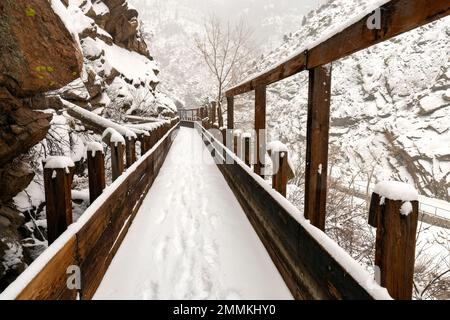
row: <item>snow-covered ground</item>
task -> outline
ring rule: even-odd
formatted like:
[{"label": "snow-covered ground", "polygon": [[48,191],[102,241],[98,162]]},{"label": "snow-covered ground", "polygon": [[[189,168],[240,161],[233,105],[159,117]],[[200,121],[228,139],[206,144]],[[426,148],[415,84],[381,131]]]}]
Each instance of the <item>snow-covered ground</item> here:
[{"label": "snow-covered ground", "polygon": [[279,273],[219,170],[212,161],[208,165],[202,158],[202,152],[197,151],[204,146],[199,136],[195,130],[182,128],[157,178],[101,284],[94,299],[293,299]]}]

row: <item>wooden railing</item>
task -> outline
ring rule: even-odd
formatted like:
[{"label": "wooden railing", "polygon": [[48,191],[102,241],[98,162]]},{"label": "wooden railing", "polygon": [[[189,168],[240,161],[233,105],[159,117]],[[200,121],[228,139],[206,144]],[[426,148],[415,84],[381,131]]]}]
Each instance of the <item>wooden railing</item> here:
[{"label": "wooden railing", "polygon": [[[309,70],[309,86],[306,163],[305,176],[306,183],[305,192],[305,216],[311,220],[313,224],[323,230],[325,226],[329,128],[331,92],[331,66],[327,64],[418,27],[449,15],[450,7],[448,0],[392,0],[379,8],[381,23],[381,29],[368,29],[367,24],[373,13],[371,13],[349,26],[339,33],[310,49],[302,52],[272,69],[231,89],[226,92],[228,104],[228,129],[234,128],[234,96],[255,90],[255,130],[261,130],[266,128],[266,86],[287,78],[305,70]],[[258,158],[258,163],[255,167],[255,172],[261,174],[262,163]],[[265,141],[257,141],[257,148],[264,148]],[[322,174],[318,175],[320,165]]]},{"label": "wooden railing", "polygon": [[293,206],[288,203],[279,193],[272,190],[265,180],[252,172],[247,164],[236,156],[232,150],[228,148],[222,143],[222,139],[197,123],[196,127],[223,175],[271,257],[294,297],[298,299],[387,299],[391,298],[379,287],[373,290],[370,289],[369,277],[361,267],[355,267],[356,261],[350,262],[351,258],[329,238],[320,231],[310,225]]},{"label": "wooden railing", "polygon": [[[306,161],[305,176],[305,192],[304,215],[317,228],[325,231],[328,169],[328,153],[332,71],[331,63],[346,56],[446,16],[450,13],[450,5],[448,0],[391,0],[377,9],[380,14],[381,29],[369,28],[368,23],[374,13],[370,13],[333,36],[285,61],[273,68],[227,91],[227,129],[234,129],[234,96],[255,90],[255,122],[254,129],[258,132],[266,128],[266,90],[267,86],[306,70],[309,72],[309,82]],[[269,236],[273,240],[264,242],[275,261],[279,261],[278,265],[290,284],[295,296],[300,296],[296,282],[288,277],[298,271],[291,262],[295,260],[301,264],[311,263],[306,268],[316,267],[320,277],[328,278],[325,273],[320,272],[321,268],[316,262],[321,258],[315,258],[302,250],[298,251],[293,237],[309,242],[302,234],[302,230],[297,230],[285,223],[292,220],[277,206],[273,206],[269,200],[265,200],[265,192],[252,182],[237,166],[224,167],[222,169],[246,208],[266,217],[258,219],[252,218],[263,239]],[[382,270],[382,285],[386,286],[393,297],[399,299],[411,299],[412,272],[414,251],[391,253],[381,239],[377,241],[377,262],[382,261],[386,256],[390,256],[391,270],[398,269],[397,263],[401,260],[407,273],[400,275],[398,270],[386,277],[385,264]],[[264,164],[261,158],[265,153],[266,140],[257,133],[256,150],[257,159],[254,169],[256,174],[263,175]],[[415,214],[397,223],[397,227],[407,222],[408,234],[415,234]],[[266,223],[276,225],[276,231],[265,231],[260,227]],[[415,238],[408,236],[408,250],[414,250]],[[286,250],[296,253],[295,257],[281,257]],[[264,209],[264,205],[272,208],[277,214],[269,213]],[[376,223],[372,221],[374,227],[386,226],[382,222]],[[285,228],[286,234],[277,234],[279,228]],[[393,211],[394,205],[385,210]],[[288,241],[293,241],[288,249]],[[299,257],[304,257],[303,261],[298,261]],[[251,196],[260,193],[256,198]],[[389,244],[395,247],[395,242]],[[395,259],[395,253],[400,255]],[[390,214],[385,212],[384,217]],[[305,249],[318,249],[310,247]],[[401,278],[402,282],[396,282]]]},{"label": "wooden railing", "polygon": [[212,105],[208,107],[201,107],[196,109],[192,109],[180,110],[179,114],[181,126],[189,127],[190,128],[194,128],[194,122],[200,122],[204,126],[210,128],[214,122],[215,116],[216,111],[215,106]]},{"label": "wooden railing", "polygon": [[181,121],[200,121],[205,117],[205,113],[207,112],[205,108],[200,108],[196,109],[187,109],[179,110],[179,116]]},{"label": "wooden railing", "polygon": [[[96,199],[77,222],[61,235],[56,235],[53,244],[2,294],[11,299],[42,299],[46,300],[63,299],[91,299],[95,293],[115,254],[120,246],[142,203],[149,189],[152,185],[163,163],[172,143],[179,124],[177,120],[170,122],[151,133],[145,140],[143,146],[143,155],[137,162],[131,163],[127,171],[119,176],[113,184],[103,191],[104,181],[104,174],[102,158],[97,158],[101,152],[96,152],[91,157],[95,158],[89,171],[91,196]],[[54,188],[55,194],[50,195],[58,204],[54,209],[54,215],[66,215],[67,210],[57,211],[70,203],[70,190]],[[69,271],[71,267],[79,268],[81,279],[81,287],[75,289],[68,286]],[[123,155],[115,160],[124,164]],[[69,198],[68,202],[59,203],[61,199]],[[50,178],[55,175],[51,173]]]}]

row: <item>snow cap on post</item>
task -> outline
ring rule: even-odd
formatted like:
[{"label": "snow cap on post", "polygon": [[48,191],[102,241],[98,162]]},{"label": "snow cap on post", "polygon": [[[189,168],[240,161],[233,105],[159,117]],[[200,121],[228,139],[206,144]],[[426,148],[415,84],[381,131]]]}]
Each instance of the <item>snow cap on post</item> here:
[{"label": "snow cap on post", "polygon": [[233,135],[236,136],[240,136],[242,134],[242,130],[238,129],[234,129],[236,130],[233,130]]},{"label": "snow cap on post", "polygon": [[393,181],[385,181],[379,183],[375,186],[374,193],[378,194],[381,197],[396,201],[418,201],[418,197],[419,195],[417,190],[411,185],[406,183]]},{"label": "snow cap on post", "polygon": [[63,156],[51,156],[44,160],[45,165],[43,169],[65,169],[66,173],[69,173],[69,168],[71,168],[75,167],[75,165],[71,158]]},{"label": "snow cap on post", "polygon": [[94,157],[97,152],[101,152],[104,153],[103,145],[101,143],[97,142],[91,142],[87,144],[87,152],[91,152],[92,156]]},{"label": "snow cap on post", "polygon": [[288,152],[288,149],[286,145],[279,141],[272,141],[274,142],[270,142],[267,146],[267,150],[269,153],[270,156],[271,154],[271,152]]},{"label": "snow cap on post", "polygon": [[[269,143],[268,143],[266,148],[267,152],[271,158],[273,153],[284,153],[289,154],[288,153],[288,149],[286,145],[279,141],[273,141]],[[288,180],[294,179],[295,175],[294,166],[293,166],[290,158],[288,154],[288,157],[288,176],[287,174]]]},{"label": "snow cap on post", "polygon": [[102,136],[102,138],[103,142],[109,145],[110,144],[114,144],[116,147],[120,142],[120,144],[125,145],[126,143],[124,138],[119,132],[112,128],[109,128],[105,130]]}]

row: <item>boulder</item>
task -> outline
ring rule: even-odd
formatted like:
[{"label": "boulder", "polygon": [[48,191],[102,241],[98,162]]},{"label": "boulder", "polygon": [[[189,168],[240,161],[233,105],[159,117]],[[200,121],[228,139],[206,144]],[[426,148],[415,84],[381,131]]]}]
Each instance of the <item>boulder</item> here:
[{"label": "boulder", "polygon": [[12,198],[27,187],[31,182],[34,177],[34,173],[30,166],[24,162],[20,161],[13,161],[13,163],[9,164],[3,168],[0,169],[0,201],[7,201]]},{"label": "boulder", "polygon": [[108,7],[110,11],[109,14],[109,18],[105,25],[105,30],[114,38],[114,43],[129,50],[134,51],[150,58],[148,47],[141,35],[139,28],[138,13],[135,9],[129,8],[126,0],[104,0],[104,2]]},{"label": "boulder", "polygon": [[53,10],[49,1],[35,0],[1,0],[0,5],[0,48],[0,87],[6,87],[14,96],[25,97],[59,88],[79,77],[83,60],[78,45],[57,14]]},{"label": "boulder", "polygon": [[4,88],[0,88],[0,118],[0,168],[21,154],[26,153],[29,149],[40,141],[44,139],[50,127],[50,121],[53,115],[40,112],[34,111],[25,106],[21,101],[14,97]]}]

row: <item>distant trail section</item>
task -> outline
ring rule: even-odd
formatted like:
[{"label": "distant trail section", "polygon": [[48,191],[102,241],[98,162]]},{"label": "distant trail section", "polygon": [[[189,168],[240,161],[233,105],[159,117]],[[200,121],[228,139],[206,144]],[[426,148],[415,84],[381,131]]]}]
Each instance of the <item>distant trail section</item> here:
[{"label": "distant trail section", "polygon": [[156,181],[149,192],[124,241],[112,262],[94,298],[111,300],[122,299],[150,300],[155,299],[245,299],[265,300],[270,299],[292,299],[292,296],[237,200],[219,170],[206,150],[198,133],[194,129],[181,128]]}]

